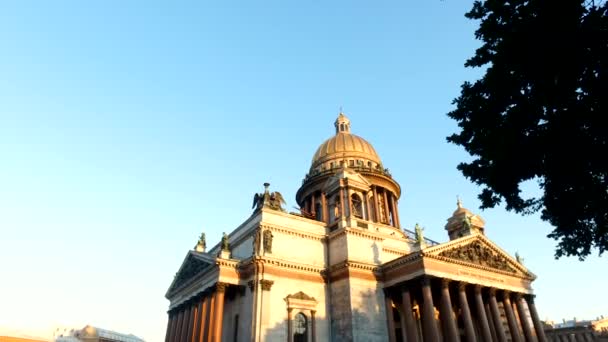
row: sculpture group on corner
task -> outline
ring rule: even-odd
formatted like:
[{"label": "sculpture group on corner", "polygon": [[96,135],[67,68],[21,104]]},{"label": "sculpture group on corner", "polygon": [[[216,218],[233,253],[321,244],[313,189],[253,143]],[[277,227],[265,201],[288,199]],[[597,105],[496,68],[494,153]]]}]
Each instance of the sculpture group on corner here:
[{"label": "sculpture group on corner", "polygon": [[269,183],[264,183],[265,189],[263,193],[256,193],[254,196],[252,208],[256,211],[262,208],[267,208],[284,212],[286,210],[282,207],[286,203],[280,192],[276,191],[270,193],[268,189],[270,185]]}]

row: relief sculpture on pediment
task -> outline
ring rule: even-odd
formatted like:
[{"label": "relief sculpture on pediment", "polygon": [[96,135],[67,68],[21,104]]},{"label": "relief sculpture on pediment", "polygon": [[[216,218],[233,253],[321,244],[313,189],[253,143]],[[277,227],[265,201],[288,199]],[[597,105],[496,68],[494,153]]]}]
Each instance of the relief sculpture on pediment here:
[{"label": "relief sculpture on pediment", "polygon": [[509,263],[507,259],[484,245],[480,241],[476,241],[469,244],[441,252],[439,255],[444,257],[456,259],[477,264],[479,265],[497,269],[513,273],[517,272]]},{"label": "relief sculpture on pediment", "polygon": [[198,262],[193,260],[189,260],[184,266],[182,270],[176,275],[176,279],[173,288],[178,288],[192,278],[201,272],[209,266],[209,264],[202,262]]}]

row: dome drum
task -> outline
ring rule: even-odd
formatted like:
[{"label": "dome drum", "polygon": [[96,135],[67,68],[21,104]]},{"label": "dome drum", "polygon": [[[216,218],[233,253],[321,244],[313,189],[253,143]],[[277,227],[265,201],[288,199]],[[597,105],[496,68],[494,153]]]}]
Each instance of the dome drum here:
[{"label": "dome drum", "polygon": [[[333,176],[342,170],[342,167],[336,167],[319,172],[312,172],[311,174],[307,174],[302,181],[302,185],[296,194],[296,202],[301,205],[301,200],[306,197],[312,192],[322,190],[323,187],[328,178]],[[400,198],[401,194],[401,190],[400,186],[392,177],[388,170],[372,169],[364,167],[347,168],[362,175],[372,183],[383,187],[394,193],[397,198]]]}]

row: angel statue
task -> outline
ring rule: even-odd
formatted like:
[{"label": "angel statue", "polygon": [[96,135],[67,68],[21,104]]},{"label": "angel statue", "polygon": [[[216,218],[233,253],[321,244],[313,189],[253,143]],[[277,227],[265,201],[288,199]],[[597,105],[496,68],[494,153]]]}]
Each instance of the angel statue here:
[{"label": "angel statue", "polygon": [[252,208],[256,210],[263,208],[261,207],[266,207],[274,210],[285,211],[282,206],[286,203],[281,193],[277,191],[270,193],[268,189],[270,184],[268,183],[264,183],[265,188],[264,193],[256,193],[254,196]]}]

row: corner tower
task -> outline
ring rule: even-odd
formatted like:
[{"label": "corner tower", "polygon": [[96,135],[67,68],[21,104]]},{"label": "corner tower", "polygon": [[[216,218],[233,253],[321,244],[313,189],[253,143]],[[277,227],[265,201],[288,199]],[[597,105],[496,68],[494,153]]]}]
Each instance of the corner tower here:
[{"label": "corner tower", "polygon": [[[377,223],[399,228],[398,200],[401,194],[401,189],[398,183],[393,180],[388,170],[383,167],[380,157],[371,144],[364,139],[352,133],[350,120],[341,111],[334,123],[335,129],[335,135],[328,139],[320,145],[313,156],[310,169],[296,195],[296,200],[304,215],[327,224],[334,229],[343,226],[357,226],[356,220]],[[360,228],[365,223],[359,223]]]}]

